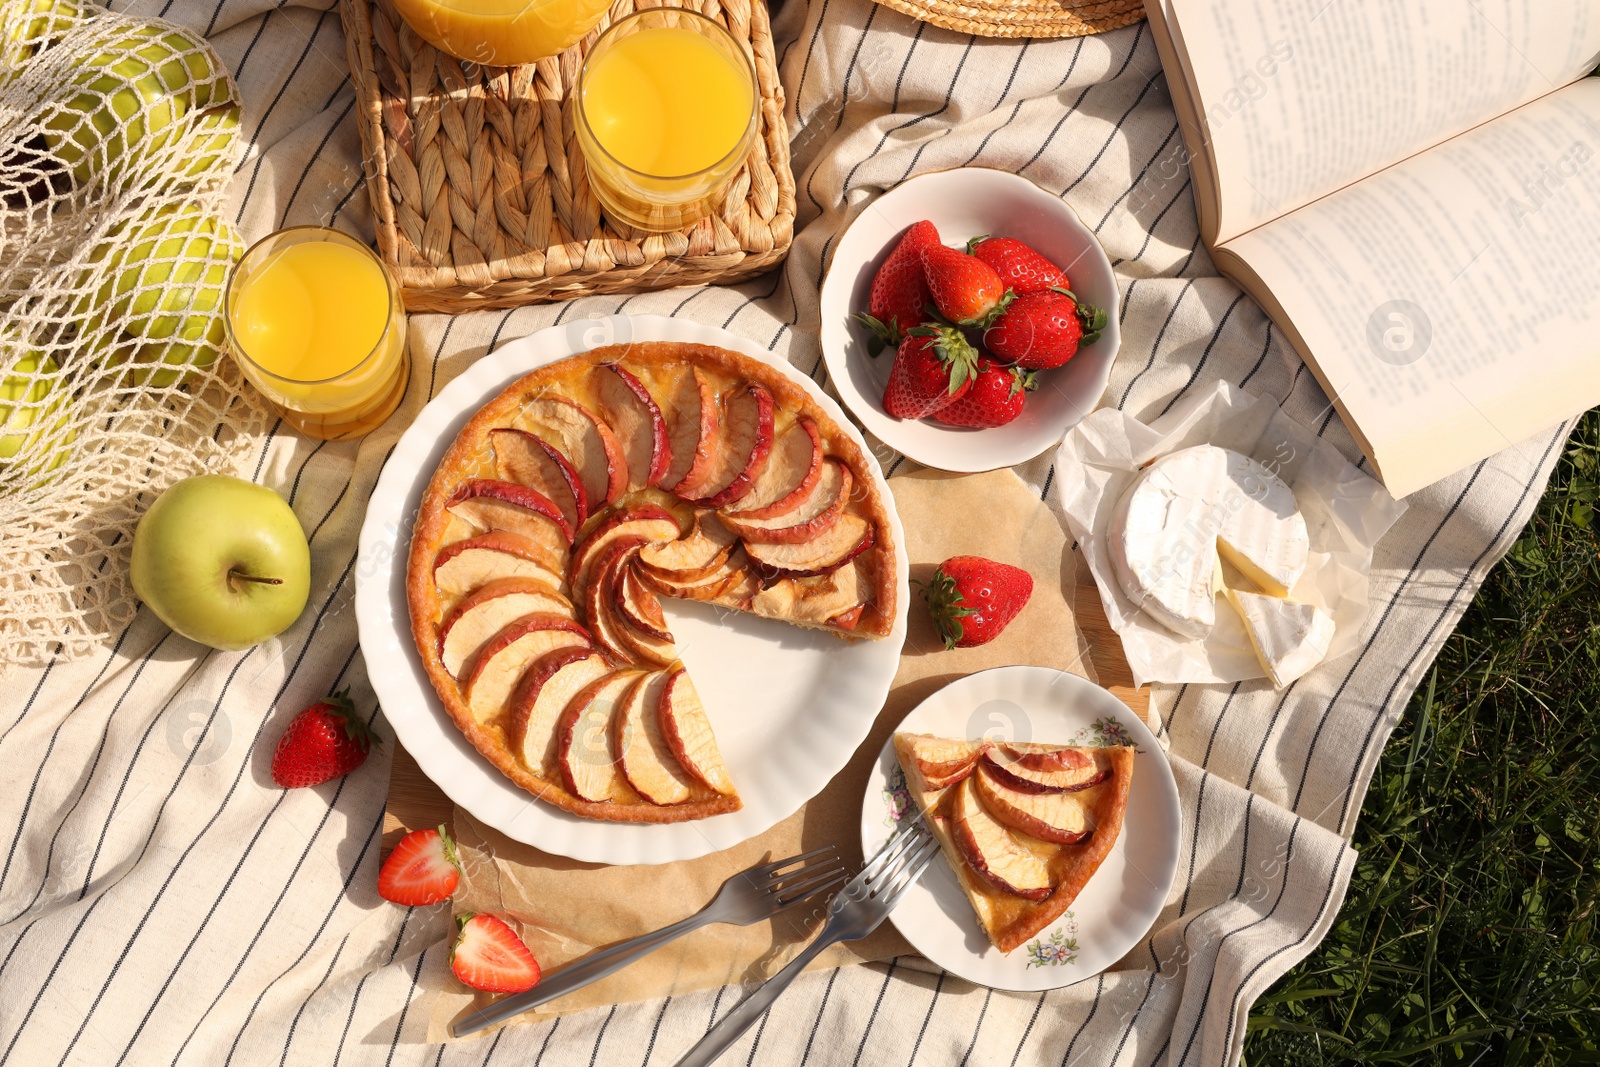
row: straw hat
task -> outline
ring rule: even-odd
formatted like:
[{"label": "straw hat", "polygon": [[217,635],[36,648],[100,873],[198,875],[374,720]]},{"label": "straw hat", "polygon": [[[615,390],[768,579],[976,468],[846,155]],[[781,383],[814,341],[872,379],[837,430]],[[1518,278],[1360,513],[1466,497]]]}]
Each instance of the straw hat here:
[{"label": "straw hat", "polygon": [[1126,26],[1145,17],[1142,0],[877,0],[882,4],[937,26],[985,37],[1030,37],[1049,38],[1091,35]]}]

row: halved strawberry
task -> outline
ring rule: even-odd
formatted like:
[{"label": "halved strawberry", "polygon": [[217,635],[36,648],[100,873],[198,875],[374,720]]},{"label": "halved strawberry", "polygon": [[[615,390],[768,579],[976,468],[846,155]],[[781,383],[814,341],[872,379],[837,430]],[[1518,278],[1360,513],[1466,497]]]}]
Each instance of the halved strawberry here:
[{"label": "halved strawberry", "polygon": [[469,913],[457,917],[459,932],[450,956],[451,969],[458,979],[473,989],[495,993],[516,993],[533,988],[541,979],[541,969],[535,957],[519,937],[503,920],[491,915]]},{"label": "halved strawberry", "polygon": [[437,828],[414,831],[401,839],[384,863],[379,873],[378,890],[382,898],[398,904],[413,906],[425,906],[449,899],[459,884],[460,874],[455,845],[442,825]]}]

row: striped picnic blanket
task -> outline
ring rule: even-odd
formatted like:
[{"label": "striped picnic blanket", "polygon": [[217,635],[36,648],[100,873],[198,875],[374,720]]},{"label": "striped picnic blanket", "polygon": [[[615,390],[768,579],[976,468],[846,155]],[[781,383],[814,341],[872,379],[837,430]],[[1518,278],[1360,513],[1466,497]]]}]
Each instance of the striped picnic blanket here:
[{"label": "striped picnic blanket", "polygon": [[[357,529],[386,452],[425,402],[483,352],[547,324],[618,311],[690,316],[756,340],[823,380],[817,337],[819,281],[841,228],[876,195],[917,173],[970,165],[1018,172],[1066,199],[1099,234],[1122,280],[1124,345],[1104,401],[1146,418],[1220,377],[1272,398],[1354,459],[1359,455],[1317,383],[1256,306],[1216,272],[1199,242],[1180,137],[1150,33],[1142,23],[1101,37],[1056,41],[985,41],[928,27],[866,0],[789,0],[775,20],[798,178],[798,238],[782,270],[736,288],[680,290],[412,322],[413,383],[400,414],[360,443],[316,444],[281,431],[258,443],[242,471],[288,497],[310,535],[314,562],[311,608],[283,637],[243,653],[210,653],[170,633],[146,611],[90,660],[11,674],[0,697],[0,1067],[58,1064],[669,1064],[739,998],[737,987],[596,1011],[444,1046],[425,1043],[431,996],[448,980],[446,909],[403,910],[374,893],[388,756],[335,785],[285,793],[267,774],[269,745],[298,708],[347,684],[366,709],[374,705],[352,611]],[[1377,755],[1412,691],[1491,565],[1508,549],[1536,503],[1564,435],[1549,432],[1420,493],[1377,553],[1370,639],[1361,652],[1323,666],[1282,695],[1262,683],[1156,689],[1155,702],[1180,788],[1184,815],[1178,882],[1152,933],[1113,972],[1040,996],[978,989],[912,958],[804,976],[726,1060],[767,1064],[1234,1064],[1252,1000],[1316,945],[1336,917],[1356,855],[1347,844]],[[329,223],[372,236],[338,13],[290,0],[139,0],[140,13],[159,13],[208,34],[240,80],[253,146],[236,179],[233,202],[247,238],[290,224]],[[1053,470],[1048,455],[1019,470],[1049,500]]]}]

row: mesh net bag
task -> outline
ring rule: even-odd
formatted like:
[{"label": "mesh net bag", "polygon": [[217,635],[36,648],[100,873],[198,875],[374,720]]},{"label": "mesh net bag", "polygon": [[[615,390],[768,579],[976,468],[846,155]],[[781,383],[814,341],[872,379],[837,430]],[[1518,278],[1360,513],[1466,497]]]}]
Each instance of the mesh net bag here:
[{"label": "mesh net bag", "polygon": [[136,520],[156,494],[178,479],[209,470],[229,470],[250,437],[265,430],[267,413],[224,353],[224,285],[244,245],[221,208],[241,151],[238,91],[217,56],[201,38],[174,25],[105,11],[79,0],[0,0],[0,669],[86,655],[132,618],[136,604],[127,580],[128,556]]}]

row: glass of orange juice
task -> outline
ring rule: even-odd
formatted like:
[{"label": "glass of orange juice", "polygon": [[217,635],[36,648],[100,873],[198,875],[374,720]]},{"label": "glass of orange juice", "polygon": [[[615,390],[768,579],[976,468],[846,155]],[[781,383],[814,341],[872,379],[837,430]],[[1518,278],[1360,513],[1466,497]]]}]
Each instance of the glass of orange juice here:
[{"label": "glass of orange juice", "polygon": [[586,54],[577,85],[576,131],[591,185],[607,214],[615,221],[649,232],[666,232],[689,226],[712,213],[748,156],[757,135],[760,100],[752,56],[720,24],[696,12],[677,8],[650,8],[615,22]]},{"label": "glass of orange juice", "polygon": [[558,54],[585,35],[608,10],[611,0],[394,0],[397,11],[417,33],[441,50],[461,60],[491,66],[509,66],[525,64]]},{"label": "glass of orange juice", "polygon": [[254,244],[235,266],[228,280],[225,320],[230,351],[247,379],[280,411],[285,421],[307,436],[331,441],[362,436],[386,420],[403,398],[410,374],[406,352],[406,318],[396,280],[368,246],[337,230],[306,225],[279,231]]}]

